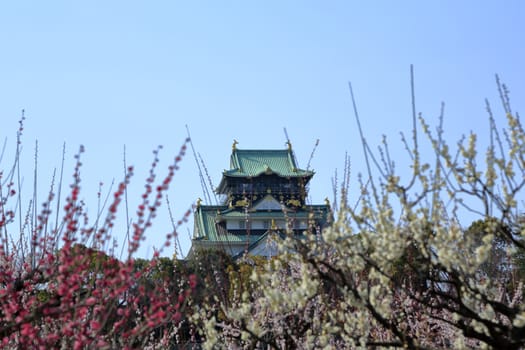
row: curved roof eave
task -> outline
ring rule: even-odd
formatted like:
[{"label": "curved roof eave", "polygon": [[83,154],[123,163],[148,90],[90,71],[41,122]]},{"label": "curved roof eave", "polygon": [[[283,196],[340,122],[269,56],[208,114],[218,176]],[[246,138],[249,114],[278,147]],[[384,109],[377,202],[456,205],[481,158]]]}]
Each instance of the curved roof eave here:
[{"label": "curved roof eave", "polygon": [[271,171],[269,172],[265,171],[261,171],[255,174],[248,175],[243,173],[239,173],[236,168],[235,170],[226,170],[223,172],[223,176],[241,178],[239,177],[253,178],[258,177],[262,175],[276,175],[280,177],[286,178],[291,177],[312,177],[316,172],[309,170],[308,171],[304,170],[299,170],[293,173],[287,174],[282,174],[278,172]]}]

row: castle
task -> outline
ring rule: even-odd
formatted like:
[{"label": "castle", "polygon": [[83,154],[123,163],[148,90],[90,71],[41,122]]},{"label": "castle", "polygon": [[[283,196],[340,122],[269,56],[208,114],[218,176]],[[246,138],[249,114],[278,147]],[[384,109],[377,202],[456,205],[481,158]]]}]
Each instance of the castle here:
[{"label": "castle", "polygon": [[230,158],[230,169],[223,172],[221,181],[216,190],[222,199],[220,205],[204,205],[198,200],[194,213],[194,230],[189,258],[199,249],[219,249],[236,258],[249,254],[269,257],[277,254],[275,239],[290,233],[299,237],[305,234],[318,234],[332,216],[329,203],[318,205],[307,204],[308,184],[315,172],[309,170],[299,169],[290,143],[286,149],[270,150],[238,149],[235,140]]}]

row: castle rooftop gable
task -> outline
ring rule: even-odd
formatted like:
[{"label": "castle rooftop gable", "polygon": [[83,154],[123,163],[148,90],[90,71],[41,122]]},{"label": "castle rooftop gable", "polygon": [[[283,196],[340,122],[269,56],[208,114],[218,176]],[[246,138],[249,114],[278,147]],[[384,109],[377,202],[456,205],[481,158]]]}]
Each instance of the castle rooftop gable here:
[{"label": "castle rooftop gable", "polygon": [[230,169],[224,171],[224,176],[239,177],[255,177],[264,174],[275,174],[282,177],[311,177],[314,173],[313,171],[298,169],[294,158],[293,151],[289,149],[279,150],[249,150],[233,149],[230,161]]}]

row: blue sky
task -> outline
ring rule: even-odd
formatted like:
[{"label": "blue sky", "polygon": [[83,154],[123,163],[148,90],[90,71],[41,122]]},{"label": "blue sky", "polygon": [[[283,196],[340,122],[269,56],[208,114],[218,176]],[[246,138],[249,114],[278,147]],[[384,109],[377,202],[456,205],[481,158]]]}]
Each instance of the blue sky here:
[{"label": "blue sky", "polygon": [[[228,167],[232,141],[237,138],[240,148],[285,148],[284,126],[286,127],[301,166],[305,167],[317,139],[321,140],[311,165],[317,173],[311,184],[311,202],[320,203],[332,194],[331,181],[335,169],[343,170],[345,151],[351,156],[353,189],[357,191],[356,174],[363,170],[363,160],[347,82],[352,82],[364,130],[371,144],[378,144],[385,133],[392,142],[394,157],[404,158],[398,136],[400,131],[408,132],[411,124],[410,87],[410,64],[415,66],[417,109],[432,123],[436,122],[442,100],[446,104],[445,127],[451,141],[472,130],[486,134],[485,97],[501,113],[494,75],[499,74],[510,90],[514,110],[522,110],[525,93],[523,22],[525,4],[521,1],[220,1],[47,1],[13,1],[0,4],[0,136],[9,138],[7,151],[13,153],[16,131],[21,109],[27,111],[23,150],[25,198],[30,199],[34,143],[39,140],[38,185],[45,194],[54,168],[60,165],[62,143],[67,143],[66,181],[71,180],[73,156],[80,144],[85,145],[82,192],[91,213],[96,211],[96,194],[99,181],[107,185],[122,178],[124,144],[128,164],[133,164],[137,170],[130,189],[130,206],[136,206],[157,144],[163,145],[159,175],[177,153],[189,126],[197,152],[202,155],[214,184],[218,184],[223,170]],[[181,215],[202,193],[194,158],[189,153],[168,194],[175,213]],[[164,211],[145,240],[141,254],[150,257],[153,248],[161,245],[170,227]],[[189,250],[192,222],[179,232],[183,251]],[[1,168],[6,169],[9,163],[5,158]]]}]

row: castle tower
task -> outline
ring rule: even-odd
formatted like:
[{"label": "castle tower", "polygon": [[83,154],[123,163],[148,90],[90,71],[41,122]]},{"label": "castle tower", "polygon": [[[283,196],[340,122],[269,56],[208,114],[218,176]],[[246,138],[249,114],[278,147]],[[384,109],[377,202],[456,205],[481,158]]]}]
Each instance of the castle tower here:
[{"label": "castle tower", "polygon": [[198,202],[194,215],[194,232],[189,257],[198,249],[220,249],[236,258],[246,254],[272,256],[276,254],[276,246],[269,241],[291,233],[299,237],[305,234],[317,234],[326,224],[330,215],[329,204],[317,205],[306,204],[309,182],[314,175],[314,171],[298,169],[291,145],[287,149],[271,150],[246,150],[238,149],[236,140],[233,145],[229,169],[224,171],[219,185],[215,191],[222,197],[222,205],[202,205]]}]

